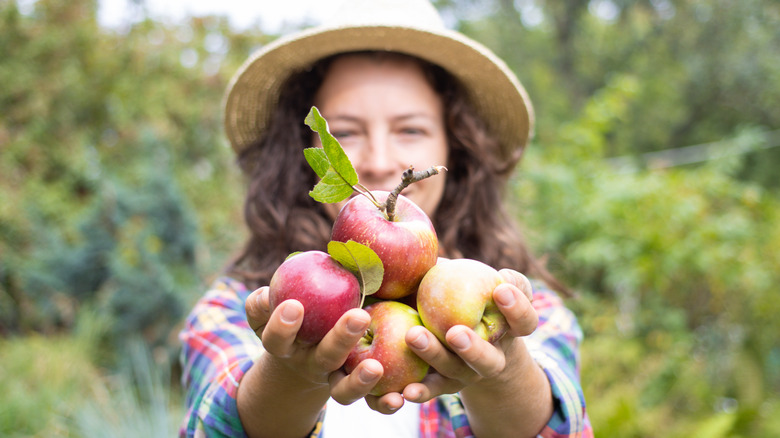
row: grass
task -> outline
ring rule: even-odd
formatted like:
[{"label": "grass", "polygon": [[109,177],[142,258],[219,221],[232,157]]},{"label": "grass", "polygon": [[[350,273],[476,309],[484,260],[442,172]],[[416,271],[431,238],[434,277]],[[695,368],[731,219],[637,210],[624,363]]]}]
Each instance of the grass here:
[{"label": "grass", "polygon": [[51,437],[72,436],[72,419],[77,410],[94,391],[101,378],[100,372],[91,362],[88,347],[71,337],[46,337],[35,335],[22,338],[0,339],[0,425],[0,437]]},{"label": "grass", "polygon": [[96,366],[97,343],[94,336],[99,330],[99,324],[87,324],[88,329],[69,335],[46,336],[38,335],[0,339],[0,432],[0,436],[10,438],[49,437],[171,437],[177,435],[178,424],[184,412],[176,389],[171,387],[168,371],[171,365],[155,361],[142,342],[133,342],[114,371]]}]

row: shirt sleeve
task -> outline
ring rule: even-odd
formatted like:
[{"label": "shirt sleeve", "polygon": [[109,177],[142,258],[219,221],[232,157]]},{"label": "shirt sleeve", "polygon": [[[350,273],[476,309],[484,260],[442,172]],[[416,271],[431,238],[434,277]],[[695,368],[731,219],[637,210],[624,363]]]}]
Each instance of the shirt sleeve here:
[{"label": "shirt sleeve", "polygon": [[180,437],[246,437],[238,415],[236,397],[239,381],[262,351],[262,345],[247,323],[244,303],[250,292],[244,285],[234,280],[224,278],[217,280],[191,311],[179,336],[183,345],[181,356],[183,386],[186,390],[187,414],[180,430]]},{"label": "shirt sleeve", "polygon": [[[218,279],[197,303],[189,315],[179,337],[183,346],[180,360],[182,365],[182,383],[186,391],[187,412],[180,429],[180,437],[246,437],[238,412],[236,398],[240,380],[263,352],[262,344],[246,320],[245,303],[250,291],[240,282],[226,277]],[[309,437],[321,437],[325,407]]]},{"label": "shirt sleeve", "polygon": [[531,355],[547,375],[551,385],[554,404],[554,412],[550,421],[539,436],[540,438],[593,437],[593,431],[586,413],[584,397],[580,381],[580,366],[579,348],[584,336],[573,312],[565,306],[561,298],[541,282],[534,282],[533,305],[539,316],[539,323],[537,329],[525,339]]}]

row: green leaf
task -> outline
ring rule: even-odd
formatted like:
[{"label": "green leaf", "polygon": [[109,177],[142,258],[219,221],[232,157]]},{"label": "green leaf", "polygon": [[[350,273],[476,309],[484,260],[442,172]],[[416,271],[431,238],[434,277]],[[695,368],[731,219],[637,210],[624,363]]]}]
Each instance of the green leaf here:
[{"label": "green leaf", "polygon": [[327,172],[309,193],[312,198],[319,202],[328,203],[333,203],[342,201],[350,197],[353,192],[353,188],[344,184],[340,176],[337,175],[334,170],[329,168]]},{"label": "green leaf", "polygon": [[310,166],[320,178],[323,178],[330,167],[330,164],[325,154],[324,150],[320,148],[315,148],[313,147],[304,149],[304,154],[306,159]]},{"label": "green leaf", "polygon": [[345,243],[343,242],[332,241],[328,243],[328,252],[332,258],[340,263],[346,268],[354,273],[360,281],[363,294],[367,296],[373,294],[378,290],[382,283],[384,272],[382,261],[374,251],[367,246],[351,240]]},{"label": "green leaf", "polygon": [[303,251],[297,251],[290,253],[285,259],[285,261],[291,258],[296,255],[300,254]]},{"label": "green leaf", "polygon": [[[305,123],[314,131],[318,133],[320,140],[322,144],[324,153],[328,160],[331,168],[345,181],[343,182],[351,187],[358,183],[358,176],[348,157],[335,137],[332,136],[328,128],[327,122],[320,114],[317,108],[313,106],[305,119]],[[318,168],[314,168],[310,160],[309,163],[320,176],[321,164],[317,163]]]}]

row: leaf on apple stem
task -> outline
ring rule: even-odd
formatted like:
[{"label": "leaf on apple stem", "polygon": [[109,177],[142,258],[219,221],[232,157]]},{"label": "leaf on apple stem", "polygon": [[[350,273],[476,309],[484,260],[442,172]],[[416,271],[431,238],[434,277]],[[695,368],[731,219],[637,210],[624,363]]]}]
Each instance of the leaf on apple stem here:
[{"label": "leaf on apple stem", "polygon": [[370,191],[360,183],[357,173],[337,139],[330,133],[327,122],[321,115],[316,106],[312,106],[305,120],[305,124],[318,134],[323,148],[308,148],[304,149],[305,158],[320,180],[308,194],[318,202],[329,203],[334,203],[342,201],[350,197],[354,191],[366,196],[379,210],[385,212],[389,220],[394,220],[395,207],[397,198],[401,191],[411,184],[437,174],[446,169],[442,166],[433,166],[423,171],[416,171],[411,167],[402,174],[402,181],[390,194],[385,202],[380,203]]},{"label": "leaf on apple stem", "polygon": [[350,240],[345,243],[336,241],[329,242],[327,247],[328,253],[331,257],[356,275],[360,281],[362,294],[360,306],[362,309],[364,297],[373,294],[381,287],[384,273],[384,268],[381,260],[375,252],[369,247],[354,241]]},{"label": "leaf on apple stem", "polygon": [[291,258],[296,255],[300,254],[303,251],[296,251],[289,254],[288,255],[285,259],[285,261]]},{"label": "leaf on apple stem", "polygon": [[[329,167],[323,175],[317,172],[321,179],[308,194],[318,202],[327,203],[334,203],[339,202],[350,197],[353,192],[353,188],[345,183],[343,178],[336,172],[333,167]],[[310,164],[314,169],[313,161],[321,162],[321,156],[325,156],[323,149],[317,148],[308,148],[304,150],[305,157]]]},{"label": "leaf on apple stem", "polygon": [[345,200],[355,191],[366,195],[373,203],[379,207],[379,203],[368,190],[359,183],[358,175],[346,154],[336,138],[330,133],[327,122],[320,114],[318,109],[313,106],[305,119],[305,123],[319,136],[323,148],[308,148],[304,150],[305,158],[320,180],[309,193],[316,201],[326,203],[333,203]]}]

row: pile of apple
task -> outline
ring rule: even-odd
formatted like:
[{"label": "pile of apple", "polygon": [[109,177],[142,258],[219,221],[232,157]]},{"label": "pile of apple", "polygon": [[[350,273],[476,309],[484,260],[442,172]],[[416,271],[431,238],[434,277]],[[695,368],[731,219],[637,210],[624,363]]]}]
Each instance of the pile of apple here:
[{"label": "pile of apple", "polygon": [[454,325],[465,325],[490,342],[496,342],[507,331],[507,323],[493,301],[492,293],[496,286],[504,281],[498,272],[490,266],[471,259],[439,259],[437,235],[431,221],[422,209],[399,192],[410,184],[438,173],[444,168],[435,167],[422,172],[405,171],[400,185],[392,192],[370,192],[359,183],[354,169],[316,108],[312,108],[305,121],[320,137],[323,148],[309,148],[304,151],[307,160],[321,180],[309,194],[319,202],[340,202],[356,191],[362,196],[355,196],[344,205],[334,223],[327,253],[318,250],[291,254],[278,268],[270,281],[270,304],[272,309],[287,299],[297,299],[304,306],[304,319],[296,340],[310,345],[319,342],[347,310],[361,306],[372,316],[368,330],[349,355],[343,368],[350,373],[363,359],[374,358],[382,364],[385,373],[370,394],[378,395],[402,391],[407,384],[422,381],[430,367],[406,345],[405,334],[414,325],[427,327],[446,346],[445,334]]}]

